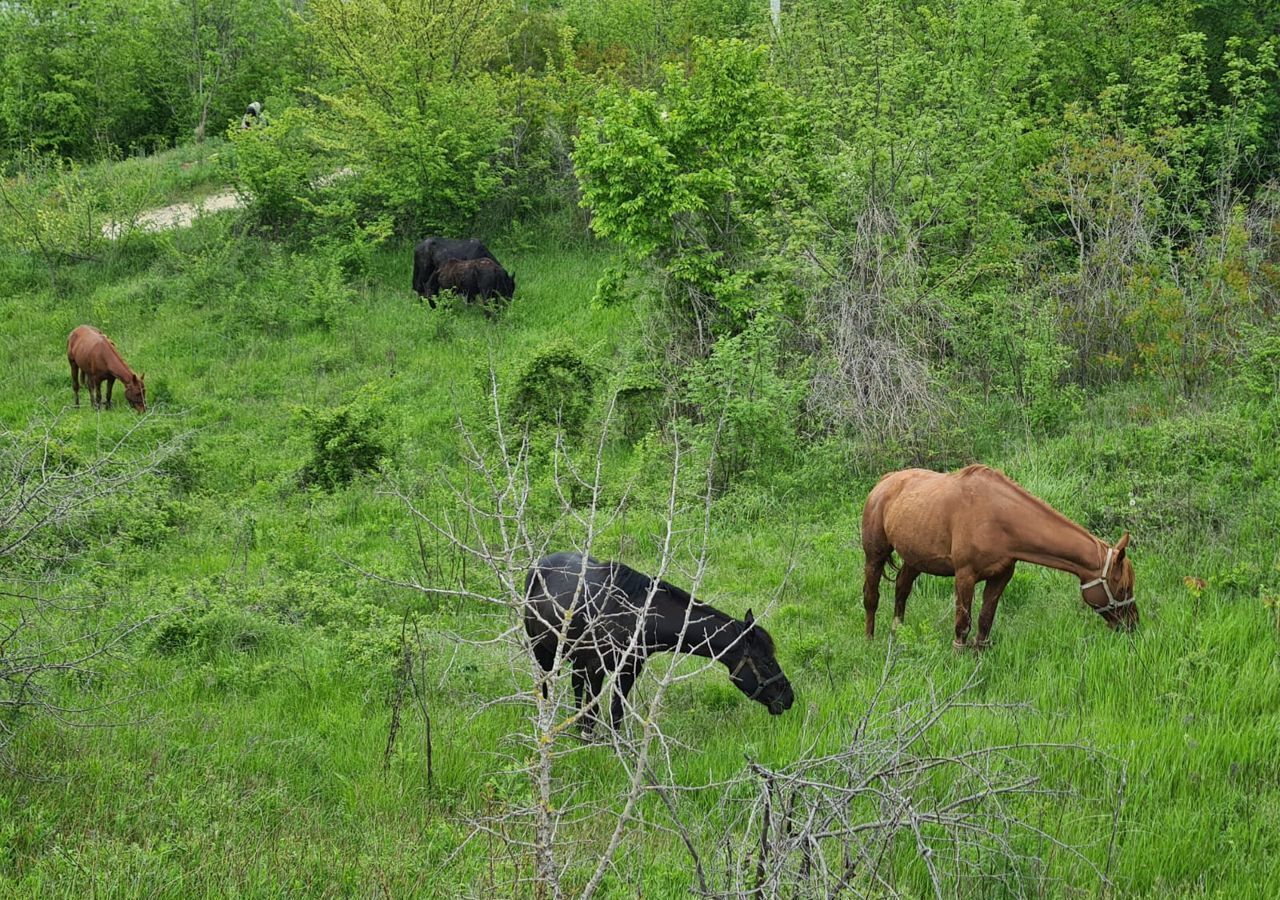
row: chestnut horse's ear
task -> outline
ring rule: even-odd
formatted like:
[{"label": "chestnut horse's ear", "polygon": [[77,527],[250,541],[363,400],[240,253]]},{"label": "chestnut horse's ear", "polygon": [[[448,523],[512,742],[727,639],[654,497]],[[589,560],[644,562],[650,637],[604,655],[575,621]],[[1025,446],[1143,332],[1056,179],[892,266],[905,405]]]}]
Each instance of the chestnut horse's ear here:
[{"label": "chestnut horse's ear", "polygon": [[746,626],[750,627],[754,622],[754,618],[752,610],[748,609],[744,617],[744,622]]},{"label": "chestnut horse's ear", "polygon": [[1126,531],[1115,547],[1116,553],[1116,561],[1118,562],[1123,559],[1130,540],[1130,534]]}]

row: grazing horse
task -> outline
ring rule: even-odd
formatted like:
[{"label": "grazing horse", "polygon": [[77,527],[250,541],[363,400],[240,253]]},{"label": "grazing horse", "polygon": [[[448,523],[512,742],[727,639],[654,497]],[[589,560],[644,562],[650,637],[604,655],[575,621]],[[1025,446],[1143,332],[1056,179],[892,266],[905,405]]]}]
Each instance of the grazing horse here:
[{"label": "grazing horse", "polygon": [[1112,628],[1134,629],[1139,619],[1134,597],[1134,570],[1127,556],[1128,532],[1112,547],[1060,513],[1002,473],[981,465],[973,465],[949,474],[911,468],[885,475],[872,490],[863,509],[861,538],[865,555],[864,602],[867,638],[873,637],[881,577],[895,550],[902,561],[895,584],[894,624],[901,624],[914,580],[922,573],[955,577],[955,647],[963,648],[970,630],[970,614],[976,582],[985,581],[976,646],[986,646],[999,599],[1019,560],[1064,571],[1079,577],[1084,604],[1101,614]]},{"label": "grazing horse", "polygon": [[514,294],[515,279],[491,258],[470,260],[449,260],[439,267],[433,277],[440,290],[451,290],[460,295],[469,303],[479,297],[488,314],[490,298],[496,297],[509,302]]},{"label": "grazing horse", "polygon": [[430,236],[417,244],[414,249],[412,288],[419,295],[426,298],[433,309],[435,305],[434,297],[441,287],[438,276],[438,269],[448,261],[456,259],[463,260],[485,259],[498,260],[479,239],[455,239],[436,236]]},{"label": "grazing horse", "polygon": [[735,686],[750,699],[765,705],[774,716],[790,708],[795,695],[776,658],[773,640],[748,611],[742,622],[692,598],[688,592],[617,562],[601,562],[578,553],[562,552],[544,557],[527,573],[524,625],[540,668],[550,674],[559,656],[571,661],[574,693],[588,734],[596,722],[594,708],[608,673],[617,673],[610,718],[615,729],[622,719],[624,702],[649,655],[660,652],[685,652],[724,663]]},{"label": "grazing horse", "polygon": [[101,383],[106,380],[106,408],[110,408],[114,381],[119,380],[123,383],[127,402],[138,412],[146,412],[144,376],[135,374],[124,361],[112,341],[91,325],[81,325],[73,330],[68,337],[67,352],[76,407],[80,406],[80,388],[82,384],[90,390],[93,408],[102,408]]}]

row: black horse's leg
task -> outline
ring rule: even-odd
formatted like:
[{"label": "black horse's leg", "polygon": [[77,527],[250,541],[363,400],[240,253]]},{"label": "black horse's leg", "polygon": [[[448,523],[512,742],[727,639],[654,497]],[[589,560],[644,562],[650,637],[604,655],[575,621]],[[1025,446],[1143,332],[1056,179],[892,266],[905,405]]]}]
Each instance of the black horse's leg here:
[{"label": "black horse's leg", "polygon": [[959,649],[964,649],[970,629],[972,601],[976,584],[976,578],[971,570],[965,569],[956,572],[955,579],[955,633],[954,646]]},{"label": "black horse's leg", "polygon": [[620,726],[624,712],[625,701],[631,690],[643,667],[643,662],[638,660],[626,664],[620,669],[615,683],[611,705],[611,721],[615,730]]},{"label": "black horse's leg", "polygon": [[596,705],[604,680],[603,670],[597,665],[579,665],[575,663],[573,670],[573,685],[578,707],[581,711],[581,718],[583,733],[590,736],[599,720]]},{"label": "black horse's leg", "polygon": [[874,558],[868,556],[864,572],[864,607],[866,619],[865,627],[866,637],[871,640],[874,636],[876,612],[878,608],[880,583],[888,557]]},{"label": "black horse's leg", "polygon": [[982,648],[989,645],[989,636],[1000,597],[1013,575],[1016,563],[1009,565],[1007,569],[987,579],[984,588],[983,601],[979,616],[976,646]]},{"label": "black horse's leg", "polygon": [[539,679],[541,692],[544,700],[549,699],[548,682],[555,663],[555,642],[538,642],[533,644],[532,649],[538,664],[544,673],[543,677]]},{"label": "black horse's leg", "polygon": [[905,618],[905,612],[907,600],[910,594],[915,580],[921,574],[919,570],[914,568],[903,562],[896,579],[895,588],[895,600],[893,624],[897,626],[902,624]]}]

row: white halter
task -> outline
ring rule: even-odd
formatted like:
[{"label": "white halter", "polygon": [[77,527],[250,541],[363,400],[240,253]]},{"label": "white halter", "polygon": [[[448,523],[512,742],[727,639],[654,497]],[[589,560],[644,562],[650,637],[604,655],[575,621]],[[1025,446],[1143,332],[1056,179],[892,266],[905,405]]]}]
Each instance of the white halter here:
[{"label": "white halter", "polygon": [[1081,590],[1082,594],[1090,588],[1101,585],[1108,599],[1108,605],[1101,607],[1094,607],[1096,611],[1100,613],[1125,607],[1136,603],[1136,597],[1131,596],[1128,600],[1120,601],[1116,600],[1109,586],[1108,576],[1115,554],[1114,548],[1108,547],[1106,559],[1102,571],[1101,576],[1087,583],[1081,583]]}]

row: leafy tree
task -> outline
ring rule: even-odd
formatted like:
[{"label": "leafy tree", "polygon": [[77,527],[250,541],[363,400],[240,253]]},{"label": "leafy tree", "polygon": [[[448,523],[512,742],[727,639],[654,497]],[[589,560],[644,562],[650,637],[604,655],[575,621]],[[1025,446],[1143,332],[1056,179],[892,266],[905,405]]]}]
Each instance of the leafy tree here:
[{"label": "leafy tree", "polygon": [[823,189],[812,161],[819,142],[804,127],[800,104],[768,79],[766,50],[735,40],[697,42],[689,69],[667,65],[662,91],[632,90],[614,98],[599,118],[585,124],[573,157],[596,234],[618,240],[637,260],[654,266],[666,281],[666,296],[690,326],[703,353],[717,334],[737,332],[761,312],[780,311],[786,295],[778,286],[760,288],[778,274],[779,248],[765,247],[772,237],[769,220]]}]

